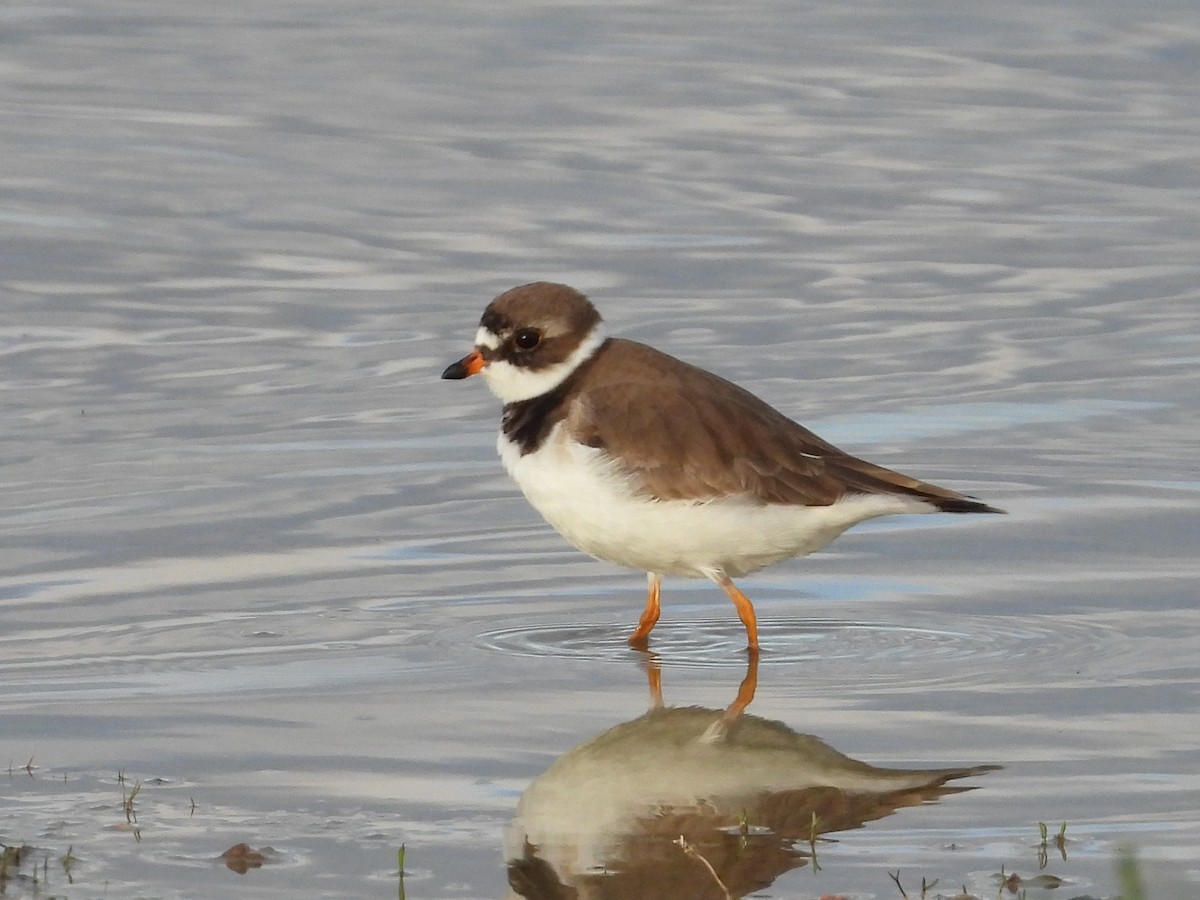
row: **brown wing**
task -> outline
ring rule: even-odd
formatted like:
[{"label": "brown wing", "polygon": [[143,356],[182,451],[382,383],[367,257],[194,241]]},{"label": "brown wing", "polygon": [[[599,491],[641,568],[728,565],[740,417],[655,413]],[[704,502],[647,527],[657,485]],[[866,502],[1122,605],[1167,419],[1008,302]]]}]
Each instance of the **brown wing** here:
[{"label": "brown wing", "polygon": [[705,499],[734,493],[764,503],[827,505],[850,493],[893,493],[919,497],[947,511],[993,511],[989,507],[958,494],[850,456],[732,383],[635,342],[612,340],[594,359],[595,375],[575,397],[567,414],[573,431],[584,443],[606,449],[620,458],[638,489],[656,499]]}]

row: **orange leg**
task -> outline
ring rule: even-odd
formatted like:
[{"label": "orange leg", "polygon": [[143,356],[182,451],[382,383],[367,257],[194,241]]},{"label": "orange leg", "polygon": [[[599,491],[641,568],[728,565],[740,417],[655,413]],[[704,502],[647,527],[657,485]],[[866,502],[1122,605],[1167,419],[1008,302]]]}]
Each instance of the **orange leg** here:
[{"label": "orange leg", "polygon": [[752,603],[736,586],[724,572],[719,570],[708,574],[710,578],[722,588],[735,605],[739,617],[745,628],[748,641],[748,649],[753,655],[759,651],[756,617]]},{"label": "orange leg", "polygon": [[660,592],[662,576],[655,573],[647,573],[648,583],[648,594],[647,603],[637,627],[628,640],[629,645],[635,649],[646,650],[648,646],[648,638],[651,631],[659,620],[661,611],[660,604]]}]

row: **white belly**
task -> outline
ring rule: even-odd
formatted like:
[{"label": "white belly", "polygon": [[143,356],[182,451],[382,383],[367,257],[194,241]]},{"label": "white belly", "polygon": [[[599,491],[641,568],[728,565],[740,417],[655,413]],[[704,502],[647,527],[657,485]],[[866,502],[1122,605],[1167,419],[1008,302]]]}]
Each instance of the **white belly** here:
[{"label": "white belly", "polygon": [[502,433],[497,444],[504,465],[532,505],[574,546],[596,558],[636,569],[666,575],[706,577],[719,570],[735,578],[782,560],[818,551],[850,527],[868,519],[889,514],[931,512],[935,508],[916,499],[893,495],[856,495],[827,506],[806,507],[781,504],[758,504],[742,498],[695,501],[655,501],[636,496],[602,451],[567,441],[560,424],[537,451],[523,456]]}]

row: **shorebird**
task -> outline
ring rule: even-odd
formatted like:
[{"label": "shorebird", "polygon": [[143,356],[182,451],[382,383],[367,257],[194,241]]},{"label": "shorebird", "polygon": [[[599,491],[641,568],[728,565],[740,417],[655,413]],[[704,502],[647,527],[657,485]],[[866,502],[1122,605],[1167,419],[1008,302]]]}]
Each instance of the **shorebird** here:
[{"label": "shorebird", "polygon": [[445,369],[442,378],[459,380],[479,373],[504,406],[498,448],[503,464],[533,506],[573,545],[593,557],[648,573],[648,601],[628,644],[643,650],[659,617],[661,580],[666,575],[709,578],[733,601],[753,653],[759,646],[754,605],[731,580],[775,563],[820,550],[850,527],[878,516],[915,513],[1001,513],[984,502],[862,460],[830,444],[744,389],[716,375],[640,343],[605,335],[600,314],[584,294],[566,285],[536,281],[501,293],[484,310],[471,352]]}]

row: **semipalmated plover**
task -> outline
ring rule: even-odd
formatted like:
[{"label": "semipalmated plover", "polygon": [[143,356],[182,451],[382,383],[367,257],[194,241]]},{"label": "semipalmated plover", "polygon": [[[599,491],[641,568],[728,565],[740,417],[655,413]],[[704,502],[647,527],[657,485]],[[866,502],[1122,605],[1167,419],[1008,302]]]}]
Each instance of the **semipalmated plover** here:
[{"label": "semipalmated plover", "polygon": [[648,602],[628,644],[643,650],[660,614],[660,586],[663,575],[706,577],[720,586],[734,603],[753,652],[759,648],[753,603],[730,580],[776,562],[818,551],[855,524],[880,516],[905,513],[997,513],[1002,511],[960,493],[921,481],[846,454],[730,381],[642,344],[604,335],[599,312],[583,294],[566,285],[538,282],[513,288],[497,296],[483,312],[472,352],[443,371],[443,379],[462,379],[479,373],[504,404],[498,447],[502,462],[532,505],[573,545],[593,557],[648,573]]}]

